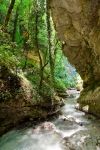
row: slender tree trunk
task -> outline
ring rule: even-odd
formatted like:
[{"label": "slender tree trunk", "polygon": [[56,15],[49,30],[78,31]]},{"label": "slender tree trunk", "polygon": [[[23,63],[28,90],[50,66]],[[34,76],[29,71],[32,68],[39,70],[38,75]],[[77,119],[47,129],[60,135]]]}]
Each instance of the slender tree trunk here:
[{"label": "slender tree trunk", "polygon": [[50,69],[52,80],[52,84],[54,84],[54,61],[52,55],[52,40],[51,42],[52,35],[52,31],[51,24],[50,15],[51,17],[50,13],[49,4],[49,0],[46,0],[46,14],[47,18],[46,19],[47,23],[47,27],[48,39],[48,45],[49,57],[50,65]]},{"label": "slender tree trunk", "polygon": [[17,25],[19,13],[18,14],[19,8],[20,7],[17,7],[16,12],[14,23],[14,27],[12,37],[12,42],[16,41],[15,40],[15,37],[16,33]]},{"label": "slender tree trunk", "polygon": [[10,6],[9,6],[5,20],[4,27],[5,28],[6,28],[9,22],[12,11],[15,3],[15,0],[11,0]]},{"label": "slender tree trunk", "polygon": [[[35,43],[38,54],[40,63],[40,77],[39,88],[39,92],[41,92],[41,90],[43,82],[44,74],[44,70],[48,63],[49,62],[43,62],[41,54],[39,48],[39,42],[38,38],[39,28],[38,30],[39,22],[39,13],[38,9],[37,10],[36,9],[35,20]],[[38,1],[39,0],[37,0],[37,9],[38,8]]]},{"label": "slender tree trunk", "polygon": [[[38,21],[39,17],[38,14],[38,10],[36,10],[35,19],[35,40],[36,48],[38,53],[40,64],[40,77],[39,90],[41,90],[43,79],[43,70],[44,70],[42,66],[43,66],[42,58],[40,53],[38,39],[38,31],[39,33],[38,29],[39,19]],[[38,6],[38,1],[37,3],[37,8]]]}]

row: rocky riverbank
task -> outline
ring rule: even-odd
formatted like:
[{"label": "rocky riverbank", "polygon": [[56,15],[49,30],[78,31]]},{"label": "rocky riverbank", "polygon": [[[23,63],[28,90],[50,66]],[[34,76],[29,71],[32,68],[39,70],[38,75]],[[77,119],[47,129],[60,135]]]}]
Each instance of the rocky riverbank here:
[{"label": "rocky riverbank", "polygon": [[33,87],[29,81],[27,80],[23,74],[16,74],[13,70],[9,68],[5,65],[4,64],[0,64],[1,68],[0,66],[0,135],[1,135],[9,130],[10,128],[15,127],[20,123],[30,119],[32,120],[41,118],[45,118],[50,115],[52,115],[58,112],[62,103],[62,99],[60,98],[55,94],[54,97],[53,96],[51,100],[49,97],[49,99],[45,97],[45,98],[38,94],[38,93]]},{"label": "rocky riverbank", "polygon": [[43,121],[35,126],[34,122],[30,127],[24,126],[22,128],[18,129],[18,128],[11,131],[7,133],[0,138],[0,149],[3,150],[14,150],[12,149],[21,150],[25,149],[28,150],[55,150],[91,150],[100,150],[100,120],[96,119],[94,116],[90,115],[86,115],[85,113],[75,109],[75,106],[76,102],[75,98],[68,98],[65,105],[61,109],[61,113],[58,117],[54,117],[51,119],[48,118],[48,121]]}]

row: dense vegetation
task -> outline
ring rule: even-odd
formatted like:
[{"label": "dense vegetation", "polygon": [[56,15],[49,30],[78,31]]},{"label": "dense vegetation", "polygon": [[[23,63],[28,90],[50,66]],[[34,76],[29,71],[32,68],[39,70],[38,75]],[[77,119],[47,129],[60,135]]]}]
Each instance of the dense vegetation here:
[{"label": "dense vegetation", "polygon": [[54,25],[51,17],[51,13],[49,9],[48,2],[48,0],[14,0],[8,1],[10,0],[4,0],[6,1],[1,0],[0,5],[0,64],[4,64],[8,67],[12,69],[16,74],[21,73],[23,73],[27,78],[27,79],[31,81],[33,86],[39,93],[39,94],[44,95],[52,96],[54,90],[57,91],[61,90],[66,90],[66,88],[75,87],[77,82],[77,79],[78,75],[75,70],[69,63],[67,59],[63,54],[61,50],[62,46],[60,42],[57,37],[56,33],[54,29]]}]

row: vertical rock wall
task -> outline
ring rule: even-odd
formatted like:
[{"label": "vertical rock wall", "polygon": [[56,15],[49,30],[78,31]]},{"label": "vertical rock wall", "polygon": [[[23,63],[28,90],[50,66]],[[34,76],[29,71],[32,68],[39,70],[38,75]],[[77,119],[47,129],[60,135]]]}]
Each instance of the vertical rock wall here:
[{"label": "vertical rock wall", "polygon": [[50,7],[52,14],[53,19],[58,36],[61,41],[62,41],[63,45],[63,49],[64,53],[67,57],[72,65],[74,65],[77,70],[81,76],[84,82],[84,89],[79,99],[80,106],[81,110],[84,106],[89,105],[89,112],[94,114],[100,117],[100,0],[50,0]]}]

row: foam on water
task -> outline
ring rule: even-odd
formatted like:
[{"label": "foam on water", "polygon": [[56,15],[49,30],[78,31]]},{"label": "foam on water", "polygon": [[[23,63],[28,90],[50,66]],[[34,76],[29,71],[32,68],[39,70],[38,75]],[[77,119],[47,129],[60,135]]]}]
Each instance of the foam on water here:
[{"label": "foam on water", "polygon": [[[64,137],[66,137],[70,138],[70,136],[73,141],[74,139],[73,143],[77,143],[75,142],[78,141],[77,144],[79,144],[79,146],[90,136],[88,132],[91,129],[89,128],[93,129],[91,131],[93,135],[94,138],[95,134],[95,130],[99,135],[98,131],[99,132],[98,124],[95,125],[95,128],[92,127],[93,124],[94,126],[93,122],[92,122],[86,118],[85,113],[75,110],[75,105],[74,107],[75,101],[74,99],[69,99],[66,104],[62,109],[62,116],[60,116],[52,121],[52,123],[54,123],[56,127],[56,128],[55,132],[51,131],[53,132],[47,131],[45,134],[44,132],[40,133],[33,133],[32,131],[33,129],[31,128],[19,130],[14,130],[10,132],[9,132],[0,138],[0,150],[63,150],[63,147],[61,142]],[[84,123],[83,126],[78,125],[79,121],[80,123],[81,121]],[[67,119],[65,122],[62,117],[66,117]],[[82,130],[82,137],[81,134],[80,134],[76,134],[80,132],[81,133]],[[89,123],[89,126],[86,126],[86,123]],[[84,135],[83,136],[83,131],[86,134]],[[99,150],[99,148],[97,145],[97,150]],[[90,150],[85,148],[84,150]]]}]

